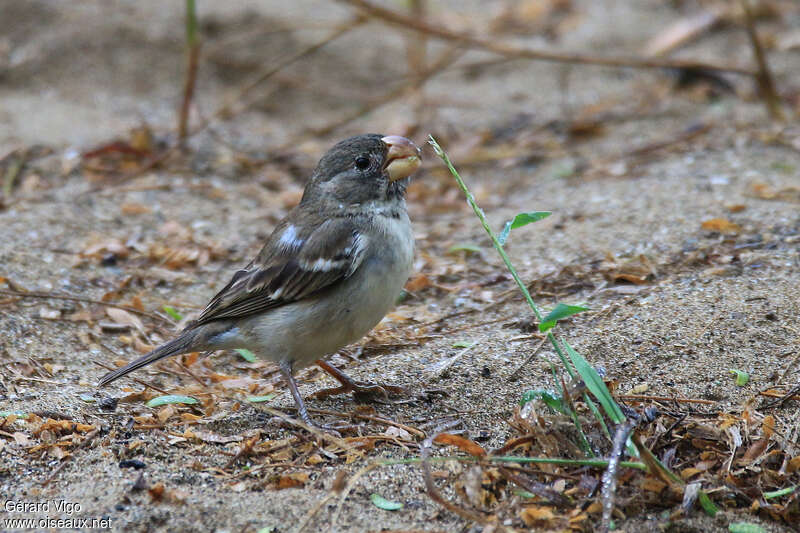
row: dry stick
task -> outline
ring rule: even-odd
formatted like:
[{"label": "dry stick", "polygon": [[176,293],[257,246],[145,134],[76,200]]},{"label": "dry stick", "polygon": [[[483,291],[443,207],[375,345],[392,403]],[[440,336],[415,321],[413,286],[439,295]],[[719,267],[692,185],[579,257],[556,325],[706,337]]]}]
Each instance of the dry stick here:
[{"label": "dry stick", "polygon": [[546,51],[512,45],[478,37],[472,34],[445,29],[443,26],[430,24],[375,5],[365,0],[337,0],[358,8],[368,15],[378,18],[390,24],[448,41],[455,41],[468,48],[484,50],[504,56],[552,62],[583,64],[617,67],[644,68],[670,68],[719,71],[755,77],[755,72],[750,69],[734,65],[716,64],[693,60],[628,57],[607,57],[576,53],[569,53]]},{"label": "dry stick", "polygon": [[318,513],[320,509],[324,506],[331,500],[336,497],[336,492],[330,492],[323,498],[322,498],[310,509],[299,523],[295,532],[300,533],[306,526],[311,519]]},{"label": "dry stick", "polygon": [[364,458],[364,453],[357,448],[352,446],[346,441],[342,439],[315,427],[307,424],[301,421],[290,417],[279,410],[267,407],[259,407],[258,409],[266,412],[290,424],[304,429],[322,440],[326,440],[335,444],[345,451],[352,452]]},{"label": "dry stick", "polygon": [[798,350],[795,356],[784,369],[776,383],[777,384],[781,384],[786,377],[789,373],[797,364],[800,359],[800,350]]},{"label": "dry stick", "polygon": [[425,434],[422,430],[392,420],[376,416],[357,413],[347,413],[329,410],[309,408],[308,411],[315,414],[324,414],[333,416],[337,416],[341,418],[356,418],[377,423],[388,426],[393,426],[415,435],[421,438],[425,438]]},{"label": "dry stick", "polygon": [[745,25],[757,65],[757,72],[755,77],[768,112],[772,119],[783,121],[785,118],[780,103],[780,98],[776,91],[773,78],[761,43],[756,30],[753,14],[749,4],[749,0],[739,0],[744,13]]},{"label": "dry stick", "polygon": [[72,453],[65,458],[51,473],[45,480],[41,482],[41,486],[45,486],[51,482],[55,477],[64,467],[67,463],[70,458],[74,456],[74,452],[87,446],[99,433],[100,429],[99,428],[89,432],[81,443],[74,449]]},{"label": "dry stick", "polygon": [[[384,464],[380,462],[375,462],[367,465],[354,474],[352,478],[348,482],[345,488],[340,495],[338,504],[330,523],[330,531],[336,531],[336,526],[345,500],[357,483],[361,477],[370,471]],[[305,528],[306,520],[300,525]],[[298,528],[297,533],[302,529]]]},{"label": "dry stick", "polygon": [[621,425],[616,430],[608,465],[602,476],[602,518],[600,530],[604,532],[608,532],[610,528],[610,524],[614,507],[614,502],[616,491],[618,473],[620,461],[628,438],[636,425],[637,421],[629,420]]},{"label": "dry stick", "polygon": [[61,300],[74,301],[93,304],[120,309],[156,320],[169,323],[165,318],[155,314],[140,310],[134,307],[83,297],[53,293],[48,293],[33,291],[20,291],[0,289],[0,294],[24,298],[54,299]]},{"label": "dry stick", "polygon": [[178,142],[183,143],[187,135],[187,129],[188,119],[191,102],[193,96],[197,73],[200,45],[197,33],[197,18],[196,13],[195,0],[186,0],[186,38],[188,47],[187,66],[187,70],[184,85],[183,97],[179,114],[178,133]]},{"label": "dry stick", "polygon": [[662,401],[680,403],[694,403],[708,405],[718,405],[719,402],[711,400],[672,397],[664,396],[641,395],[635,394],[615,394],[614,397],[619,400],[634,401]]},{"label": "dry stick", "polygon": [[426,489],[430,498],[435,502],[462,518],[485,525],[491,523],[490,518],[466,509],[451,502],[444,498],[439,492],[432,478],[429,457],[433,440],[440,434],[451,428],[455,424],[451,423],[440,428],[429,437],[422,442],[421,449],[421,461]]},{"label": "dry stick", "polygon": [[[264,71],[241,89],[234,97],[230,99],[213,113],[212,119],[218,119],[226,115],[230,115],[233,106],[242,100],[258,86],[283,69],[295,62],[317,51],[336,39],[363,24],[367,20],[363,17],[359,16],[338,26],[327,36],[318,42],[292,55],[277,65]],[[208,125],[208,121],[195,131],[194,134],[203,129]]]},{"label": "dry stick", "polygon": [[548,340],[545,336],[534,349],[531,353],[509,376],[507,380],[511,381],[511,380],[515,379],[519,372],[532,360],[547,341]]},{"label": "dry stick", "polygon": [[351,114],[321,128],[311,129],[308,133],[317,136],[324,136],[341,127],[370,113],[396,99],[408,91],[418,89],[434,76],[439,74],[463,52],[459,50],[459,46],[452,46],[444,51],[434,63],[426,69],[416,74],[411,81],[387,93],[375,100],[363,106]]},{"label": "dry stick", "polygon": [[533,483],[517,475],[510,469],[504,466],[500,466],[498,470],[505,478],[531,493],[554,504],[558,507],[565,508],[571,503],[566,497],[552,489],[547,488],[546,486],[538,482]]},{"label": "dry stick", "polygon": [[[776,405],[782,405],[786,402],[793,399],[796,400],[800,400],[800,396],[797,396],[797,393],[800,392],[800,384],[793,386],[786,394],[781,396],[777,397],[777,399],[767,403],[762,408],[768,408],[772,407]],[[766,391],[762,391],[758,395],[770,397],[775,397]]]},{"label": "dry stick", "polygon": [[[239,91],[237,95],[219,108],[214,112],[211,119],[203,122],[193,130],[187,133],[187,137],[192,137],[202,132],[215,120],[225,116],[229,118],[236,114],[231,112],[231,107],[242,99],[259,85],[284,68],[297,61],[313,53],[349,31],[359,26],[366,20],[359,16],[354,20],[340,25],[326,38],[291,56],[276,66],[265,71]],[[127,182],[140,176],[164,161],[181,145],[177,143],[167,148],[158,156],[152,159],[142,167],[122,176],[116,181],[115,186]],[[108,190],[108,187],[99,186],[88,190],[80,195],[93,193],[102,190]]]}]

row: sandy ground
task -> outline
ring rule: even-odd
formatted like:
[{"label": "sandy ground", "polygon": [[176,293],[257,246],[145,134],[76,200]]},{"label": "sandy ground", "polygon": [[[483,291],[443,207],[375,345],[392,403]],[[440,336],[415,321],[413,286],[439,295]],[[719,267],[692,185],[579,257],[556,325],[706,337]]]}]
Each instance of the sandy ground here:
[{"label": "sandy ground", "polygon": [[[800,131],[770,123],[748,80],[730,78],[742,97],[724,95],[710,102],[690,90],[663,95],[674,79],[667,73],[510,61],[469,73],[454,68],[427,83],[425,119],[413,136],[421,145],[429,132],[456,143],[447,146],[456,164],[471,153],[463,145],[492,131],[532,137],[510,157],[488,163],[461,167],[495,229],[519,211],[550,210],[552,217],[513,233],[507,250],[524,279],[538,282],[537,303],[548,309],[558,301],[587,302],[592,310],[560,326],[575,348],[619,383],[619,390],[717,401],[708,411],[734,410],[769,385],[796,383],[800,294],[800,210],[791,195],[766,200],[758,191],[797,188],[800,165]],[[74,168],[79,153],[118,137],[145,122],[158,133],[173,127],[182,74],[181,4],[145,1],[1,2],[0,13],[0,152],[36,144],[50,149],[0,211],[0,275],[31,291],[57,291],[98,299],[131,275],[134,280],[120,302],[137,294],[149,312],[168,304],[187,313],[207,302],[236,266],[245,263],[297,195],[315,159],[334,139],[364,131],[398,132],[415,121],[408,99],[393,103],[322,138],[308,138],[290,150],[289,162],[248,171],[236,154],[266,155],[312,126],[326,125],[403,78],[406,68],[402,35],[374,22],[350,33],[274,77],[248,111],[192,140],[185,168],[151,172],[129,183],[99,189]],[[212,469],[225,467],[236,445],[169,444],[182,430],[125,430],[130,417],[151,412],[141,404],[120,403],[112,413],[81,399],[105,371],[94,364],[138,355],[119,335],[66,317],[92,305],[71,301],[26,299],[0,302],[0,410],[54,413],[103,428],[94,445],[77,450],[56,475],[57,459],[30,460],[10,441],[1,449],[0,492],[7,501],[65,500],[82,506],[81,517],[109,517],[115,530],[136,531],[291,531],[329,493],[340,470],[351,475],[373,459],[413,457],[418,451],[382,445],[349,466],[338,462],[314,470],[303,488],[272,490],[258,479],[225,477]],[[498,447],[514,433],[507,424],[524,390],[552,387],[546,348],[511,381],[509,375],[532,351],[529,311],[521,299],[506,297],[513,286],[481,228],[427,149],[427,166],[410,195],[410,212],[418,239],[418,268],[451,290],[424,289],[408,298],[384,324],[395,343],[368,341],[360,357],[334,356],[354,377],[406,384],[416,392],[438,388],[447,394],[409,403],[372,405],[381,416],[414,426],[453,418],[486,448]],[[331,31],[312,27],[344,20],[351,12],[337,3],[237,2],[199,7],[208,41],[198,83],[198,108],[207,116],[260,69]],[[331,499],[311,518],[306,531],[470,531],[472,526],[427,498],[418,464],[377,468],[364,475],[341,506]],[[554,45],[606,53],[637,52],[651,35],[682,14],[663,2],[577,2],[582,19]],[[191,264],[164,282],[163,268],[131,261],[105,262],[79,256],[96,242],[170,242],[169,224],[191,230],[194,241],[217,251],[205,265]],[[723,531],[731,520],[748,520],[779,532],[783,526],[742,513],[722,513],[714,520],[697,513],[672,522],[660,512],[617,523],[626,531]],[[292,432],[269,415],[227,399],[204,428],[220,435],[240,435],[259,427],[264,438],[279,439]],[[750,60],[744,32],[728,27],[681,51],[688,57]],[[602,132],[565,142],[562,122],[596,104],[609,110]],[[652,265],[652,277],[643,285],[609,283],[604,273],[641,255]],[[420,342],[408,326],[504,299],[503,304],[445,321],[439,331]],[[797,50],[772,54],[780,87],[799,86]],[[24,379],[10,370],[29,357],[52,366],[52,377]],[[178,504],[132,489],[143,471],[148,487],[160,483],[181,496]],[[475,343],[444,376],[431,380],[429,366],[460,351],[459,342]],[[138,376],[168,389],[187,384],[188,377],[148,370]],[[315,408],[349,412],[359,405],[351,397],[308,401]],[[220,354],[209,363],[220,372],[235,375],[241,362],[234,354]],[[331,384],[316,371],[300,372],[305,395]],[[368,498],[374,492],[406,505],[398,513],[377,509]],[[729,235],[702,228],[702,222],[723,218],[741,227]],[[796,402],[771,411],[782,419],[798,419]],[[735,387],[730,369],[744,370],[752,376],[746,387]],[[478,244],[482,252],[447,254],[453,244]],[[142,472],[117,466],[128,455],[147,464]],[[686,142],[673,142],[697,124],[709,128]],[[128,383],[115,384],[99,396],[123,397]],[[673,144],[635,156],[630,151],[665,141]],[[460,61],[480,61],[492,57],[472,51]],[[284,393],[272,405],[289,409],[292,400]],[[520,42],[549,45],[542,37],[522,36]],[[465,7],[476,17],[487,7],[476,2]],[[264,35],[262,28],[308,28]],[[120,210],[125,205],[147,205],[146,213]],[[771,22],[776,32],[800,21]],[[86,333],[98,332],[107,351]]]}]

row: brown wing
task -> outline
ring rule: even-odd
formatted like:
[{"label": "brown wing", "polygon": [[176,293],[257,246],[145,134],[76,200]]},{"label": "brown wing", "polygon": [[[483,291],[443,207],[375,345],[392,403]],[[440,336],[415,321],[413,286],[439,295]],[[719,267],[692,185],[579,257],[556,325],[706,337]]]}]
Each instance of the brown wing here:
[{"label": "brown wing", "polygon": [[254,261],[244,269],[238,271],[231,280],[210,302],[192,326],[220,319],[240,318],[265,311],[278,306],[304,299],[350,276],[361,263],[367,243],[367,237],[358,232],[351,220],[345,218],[325,219],[320,225],[311,224],[303,230],[292,224],[290,220],[280,225]]}]

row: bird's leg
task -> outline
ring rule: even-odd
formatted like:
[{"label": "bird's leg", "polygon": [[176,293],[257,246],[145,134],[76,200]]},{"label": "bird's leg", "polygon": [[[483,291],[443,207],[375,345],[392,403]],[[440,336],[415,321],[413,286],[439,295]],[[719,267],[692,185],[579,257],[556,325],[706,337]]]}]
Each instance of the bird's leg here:
[{"label": "bird's leg", "polygon": [[288,385],[296,405],[300,417],[308,426],[319,427],[313,421],[309,415],[304,402],[292,373],[292,366],[290,361],[286,360],[279,361],[279,367]]},{"label": "bird's leg", "polygon": [[339,387],[324,389],[312,394],[316,398],[322,398],[333,395],[353,392],[355,396],[369,396],[378,394],[388,399],[390,393],[395,394],[404,394],[408,391],[402,387],[392,385],[355,381],[346,374],[334,366],[320,359],[315,363],[321,368],[342,384]]}]

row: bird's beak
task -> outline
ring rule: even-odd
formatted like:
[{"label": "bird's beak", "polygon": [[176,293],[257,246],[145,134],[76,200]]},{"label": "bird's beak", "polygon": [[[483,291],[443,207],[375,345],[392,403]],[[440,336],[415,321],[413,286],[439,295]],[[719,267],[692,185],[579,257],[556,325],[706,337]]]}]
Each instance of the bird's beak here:
[{"label": "bird's beak", "polygon": [[388,148],[388,150],[384,167],[388,174],[390,181],[394,181],[408,177],[417,170],[421,163],[421,154],[419,149],[413,142],[406,138],[401,136],[390,136],[382,137],[382,141]]}]

